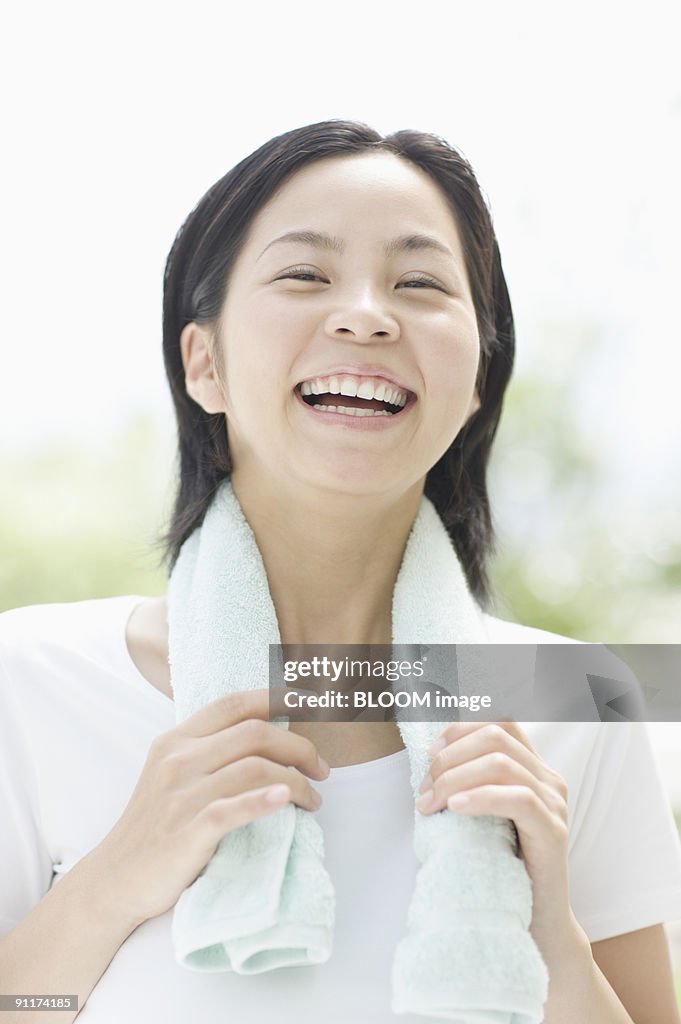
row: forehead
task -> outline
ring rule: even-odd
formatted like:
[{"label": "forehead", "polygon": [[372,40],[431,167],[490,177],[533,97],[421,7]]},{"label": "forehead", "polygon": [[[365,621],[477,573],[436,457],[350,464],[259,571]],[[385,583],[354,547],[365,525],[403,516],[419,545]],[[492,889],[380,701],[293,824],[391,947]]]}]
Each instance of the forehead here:
[{"label": "forehead", "polygon": [[455,218],[444,192],[427,173],[399,156],[384,151],[327,158],[310,163],[294,173],[268,201],[255,217],[249,233],[249,246],[265,245],[275,236],[292,230],[309,229],[322,230],[343,238],[360,235],[363,240],[391,237],[399,232],[426,232],[437,236],[460,252],[461,246]]}]

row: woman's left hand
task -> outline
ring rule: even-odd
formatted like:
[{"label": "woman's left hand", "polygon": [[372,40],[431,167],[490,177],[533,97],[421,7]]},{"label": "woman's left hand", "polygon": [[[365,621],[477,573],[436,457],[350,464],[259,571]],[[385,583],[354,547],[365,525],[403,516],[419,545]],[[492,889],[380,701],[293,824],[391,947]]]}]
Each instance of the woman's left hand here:
[{"label": "woman's left hand", "polygon": [[432,760],[430,772],[423,781],[416,809],[427,815],[446,810],[475,816],[492,815],[509,819],[514,823],[518,836],[520,854],[526,866],[533,887],[533,911],[531,933],[548,962],[554,952],[557,957],[583,943],[585,937],[574,917],[569,903],[567,847],[568,835],[568,791],[564,779],[541,759],[516,722],[451,722],[438,736],[429,751]]}]

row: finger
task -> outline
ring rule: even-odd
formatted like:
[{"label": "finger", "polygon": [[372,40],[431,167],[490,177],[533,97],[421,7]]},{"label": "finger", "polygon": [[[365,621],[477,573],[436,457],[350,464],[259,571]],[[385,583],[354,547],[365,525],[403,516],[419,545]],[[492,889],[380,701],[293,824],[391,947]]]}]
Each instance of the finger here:
[{"label": "finger", "polygon": [[212,830],[217,841],[230,831],[281,808],[290,802],[292,794],[288,785],[278,784],[274,786],[266,786],[231,797],[218,798],[206,806],[197,817],[197,824],[203,827],[207,826]]},{"label": "finger", "polygon": [[521,743],[536,756],[539,756],[524,732],[515,721],[502,719],[495,722],[451,722],[437,736],[428,750],[428,754],[432,757],[446,746],[461,737],[470,733],[489,726],[498,726]]},{"label": "finger", "polygon": [[498,723],[474,723],[474,728],[467,731],[443,748],[432,760],[429,772],[424,780],[425,788],[447,771],[465,762],[497,751],[516,761],[547,785],[551,784],[554,773],[537,755],[518,740],[515,735]]},{"label": "finger", "polygon": [[292,732],[276,724],[257,718],[249,718],[212,735],[188,741],[191,745],[190,752],[194,759],[195,770],[207,774],[250,755],[259,755],[286,767],[293,766],[305,774],[319,780],[328,778],[329,766],[320,756],[315,745],[310,739]]},{"label": "finger", "polygon": [[305,717],[305,709],[289,708],[284,707],[284,693],[281,687],[266,687],[258,689],[239,691],[221,696],[204,706],[174,727],[174,731],[181,735],[196,737],[209,735],[250,718],[258,718],[269,721],[273,717],[283,715],[295,719]]},{"label": "finger", "polygon": [[496,751],[481,756],[442,773],[434,782],[432,788],[426,790],[418,799],[416,805],[419,810],[435,813],[447,806],[448,799],[455,794],[487,785],[501,785],[511,789],[518,786],[523,786],[533,791],[539,799],[546,803],[556,802],[548,790],[533,773],[505,754]]},{"label": "finger", "polygon": [[521,847],[527,849],[529,843],[546,842],[550,836],[563,849],[567,841],[568,831],[567,824],[556,818],[534,792],[524,787],[487,785],[450,798],[447,803],[447,809],[452,812],[475,816],[490,815],[510,819],[516,827]]},{"label": "finger", "polygon": [[322,803],[321,794],[313,788],[305,777],[294,768],[288,768],[257,756],[249,756],[205,777],[198,791],[202,804],[210,803],[217,799],[236,796],[241,793],[281,784],[288,785],[292,801],[307,810],[318,810]]}]

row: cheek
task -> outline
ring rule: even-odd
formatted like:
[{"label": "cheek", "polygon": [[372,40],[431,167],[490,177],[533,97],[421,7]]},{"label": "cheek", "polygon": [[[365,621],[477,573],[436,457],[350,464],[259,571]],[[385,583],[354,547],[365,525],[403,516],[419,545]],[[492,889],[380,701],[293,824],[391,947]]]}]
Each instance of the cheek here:
[{"label": "cheek", "polygon": [[[249,357],[256,364],[270,377],[278,375],[279,386],[291,376],[293,365],[318,332],[320,319],[319,311],[309,301],[297,303],[289,296],[288,301],[282,302],[282,297],[272,293],[265,293],[252,300],[244,310],[245,335],[248,339]],[[282,372],[285,376],[282,382]]]},{"label": "cheek", "polygon": [[480,354],[480,343],[475,313],[463,307],[440,319],[428,333],[428,344],[424,351],[424,373],[427,392],[436,397],[451,401],[460,397],[462,401],[468,401],[474,389]]},{"label": "cheek", "polygon": [[[232,386],[232,401],[239,404],[247,394],[250,405],[252,393],[275,398],[275,391],[283,395],[292,372],[292,365],[314,330],[314,321],[291,303],[284,309],[274,296],[259,294],[240,304],[224,321],[224,343],[227,384]],[[243,394],[235,395],[236,387]]]},{"label": "cheek", "polygon": [[248,457],[247,451],[264,447],[271,451],[273,443],[281,436],[281,418],[286,402],[291,400],[291,390],[296,382],[292,380],[294,363],[307,335],[299,312],[290,309],[282,310],[281,305],[264,294],[245,296],[234,285],[223,314],[221,339],[224,367],[225,408],[232,455],[235,464]]}]

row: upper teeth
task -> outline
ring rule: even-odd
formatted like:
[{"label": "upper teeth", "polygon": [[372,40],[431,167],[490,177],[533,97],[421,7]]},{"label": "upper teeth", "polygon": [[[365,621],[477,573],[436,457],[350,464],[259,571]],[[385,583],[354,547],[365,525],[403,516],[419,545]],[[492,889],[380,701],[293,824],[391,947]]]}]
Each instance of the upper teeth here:
[{"label": "upper teeth", "polygon": [[375,399],[399,406],[405,406],[407,399],[408,393],[397,387],[377,378],[371,378],[347,375],[332,376],[315,378],[302,383],[301,388],[302,395],[336,394],[368,400]]}]

